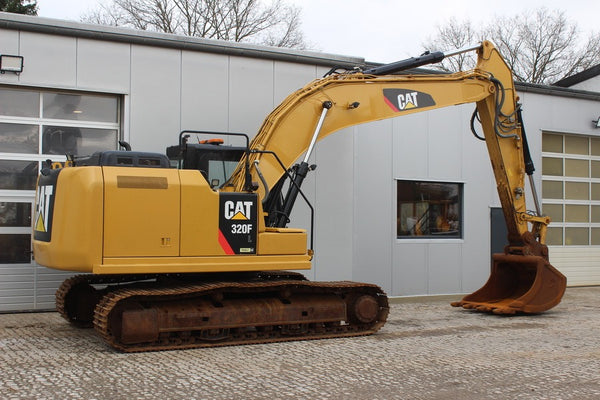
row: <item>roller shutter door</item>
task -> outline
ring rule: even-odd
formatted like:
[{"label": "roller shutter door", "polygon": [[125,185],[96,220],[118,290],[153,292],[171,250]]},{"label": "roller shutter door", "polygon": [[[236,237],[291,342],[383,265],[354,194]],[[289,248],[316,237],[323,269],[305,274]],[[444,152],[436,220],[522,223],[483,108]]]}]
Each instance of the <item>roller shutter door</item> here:
[{"label": "roller shutter door", "polygon": [[548,231],[547,243],[550,249],[550,262],[567,276],[569,286],[600,285],[600,138],[590,136],[566,134],[554,132],[544,132],[542,142],[542,189],[543,211],[553,219]]},{"label": "roller shutter door", "polygon": [[54,292],[62,281],[71,274],[44,268],[36,264],[31,255],[31,226],[34,212],[35,184],[38,172],[44,160],[65,161],[65,154],[84,155],[101,150],[116,149],[120,131],[120,96],[102,94],[40,90],[10,86],[0,86],[0,312],[50,309],[54,308]]}]

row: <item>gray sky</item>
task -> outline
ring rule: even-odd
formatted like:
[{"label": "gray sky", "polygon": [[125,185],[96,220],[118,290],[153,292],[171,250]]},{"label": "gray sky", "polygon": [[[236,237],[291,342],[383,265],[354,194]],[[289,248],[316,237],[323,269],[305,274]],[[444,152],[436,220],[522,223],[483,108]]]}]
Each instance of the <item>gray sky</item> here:
[{"label": "gray sky", "polygon": [[[307,40],[317,50],[329,53],[361,57],[373,62],[390,62],[419,54],[422,50],[421,44],[435,33],[437,27],[453,16],[460,20],[469,18],[475,25],[492,22],[495,16],[504,16],[525,15],[542,6],[565,11],[567,18],[577,23],[582,32],[599,31],[600,1],[594,0],[504,0],[500,2],[488,2],[484,7],[481,0],[430,0],[421,2],[392,0],[287,0],[302,7],[303,30]],[[38,0],[39,16],[61,19],[79,20],[80,15],[102,2],[106,3],[111,0]]]}]

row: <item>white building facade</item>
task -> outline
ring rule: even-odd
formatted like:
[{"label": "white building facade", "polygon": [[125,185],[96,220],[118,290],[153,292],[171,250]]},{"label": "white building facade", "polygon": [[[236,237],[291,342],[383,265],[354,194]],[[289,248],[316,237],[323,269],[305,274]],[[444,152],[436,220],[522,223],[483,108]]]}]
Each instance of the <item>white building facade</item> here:
[{"label": "white building facade", "polygon": [[[117,149],[119,139],[129,142],[134,150],[161,152],[177,142],[179,131],[187,129],[255,134],[266,115],[287,95],[337,65],[362,65],[363,59],[183,37],[0,13],[0,54],[23,57],[23,72],[0,74],[0,311],[52,309],[55,289],[68,274],[39,267],[32,258],[30,238],[36,174],[45,159],[61,159],[63,153],[73,150],[81,156],[95,151]],[[358,126],[336,133],[318,144],[311,161],[319,166],[303,187],[315,208],[315,260],[307,278],[317,280],[354,280],[380,284],[391,297],[470,293],[484,283],[490,273],[491,210],[500,206],[485,145],[471,136],[468,124],[474,105],[463,105]],[[536,180],[545,211],[554,219],[550,234],[551,262],[567,276],[571,285],[600,284],[600,133],[592,122],[600,113],[600,96],[597,92],[532,85],[518,85],[527,131],[538,173]],[[418,223],[425,206],[447,219],[443,227]],[[290,226],[308,227],[308,211],[299,201]],[[415,196],[430,196],[427,206],[406,194],[412,191]],[[76,129],[75,143],[64,139]]]}]

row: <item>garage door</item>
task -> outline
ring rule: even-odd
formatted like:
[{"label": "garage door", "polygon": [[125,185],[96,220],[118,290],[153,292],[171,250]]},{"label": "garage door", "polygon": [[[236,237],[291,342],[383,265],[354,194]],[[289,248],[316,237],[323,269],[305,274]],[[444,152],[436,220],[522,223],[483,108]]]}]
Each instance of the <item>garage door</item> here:
[{"label": "garage door", "polygon": [[553,219],[548,231],[547,241],[550,248],[550,262],[567,276],[569,286],[600,285],[600,138],[582,135],[575,135],[544,131],[542,145],[542,168],[543,180],[542,185],[543,211]]},{"label": "garage door", "polygon": [[118,96],[86,93],[64,92],[0,86],[0,311],[16,311],[50,309],[54,307],[54,292],[58,286],[69,274],[47,269],[36,265],[31,252],[31,229],[37,174],[43,161],[49,159],[64,162],[66,153],[78,156],[90,154],[96,151],[117,148],[117,142],[120,135],[120,100]]}]

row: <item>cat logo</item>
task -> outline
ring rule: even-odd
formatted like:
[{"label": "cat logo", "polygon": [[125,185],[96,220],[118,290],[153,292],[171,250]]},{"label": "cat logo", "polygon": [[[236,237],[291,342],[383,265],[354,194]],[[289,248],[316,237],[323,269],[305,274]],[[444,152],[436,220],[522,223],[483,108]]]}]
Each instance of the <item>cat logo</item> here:
[{"label": "cat logo", "polygon": [[219,201],[221,213],[219,218],[218,242],[225,255],[246,254],[256,254],[258,224],[257,217],[258,198],[256,194],[240,193],[219,193]]},{"label": "cat logo", "polygon": [[230,220],[236,220],[241,221],[246,220],[250,220],[252,217],[251,211],[253,203],[252,201],[225,201],[224,206],[224,215],[225,219]]},{"label": "cat logo", "polygon": [[412,90],[402,89],[383,89],[384,100],[393,110],[397,112],[433,106],[436,104],[431,95],[426,93]]},{"label": "cat logo", "polygon": [[51,206],[52,198],[54,191],[54,187],[50,185],[44,186],[39,186],[37,192],[37,197],[36,212],[34,228],[35,231],[44,232],[49,232],[50,228]]},{"label": "cat logo", "polygon": [[397,98],[398,100],[399,109],[402,110],[419,107],[418,106],[418,92],[409,92],[405,94],[398,94]]}]

